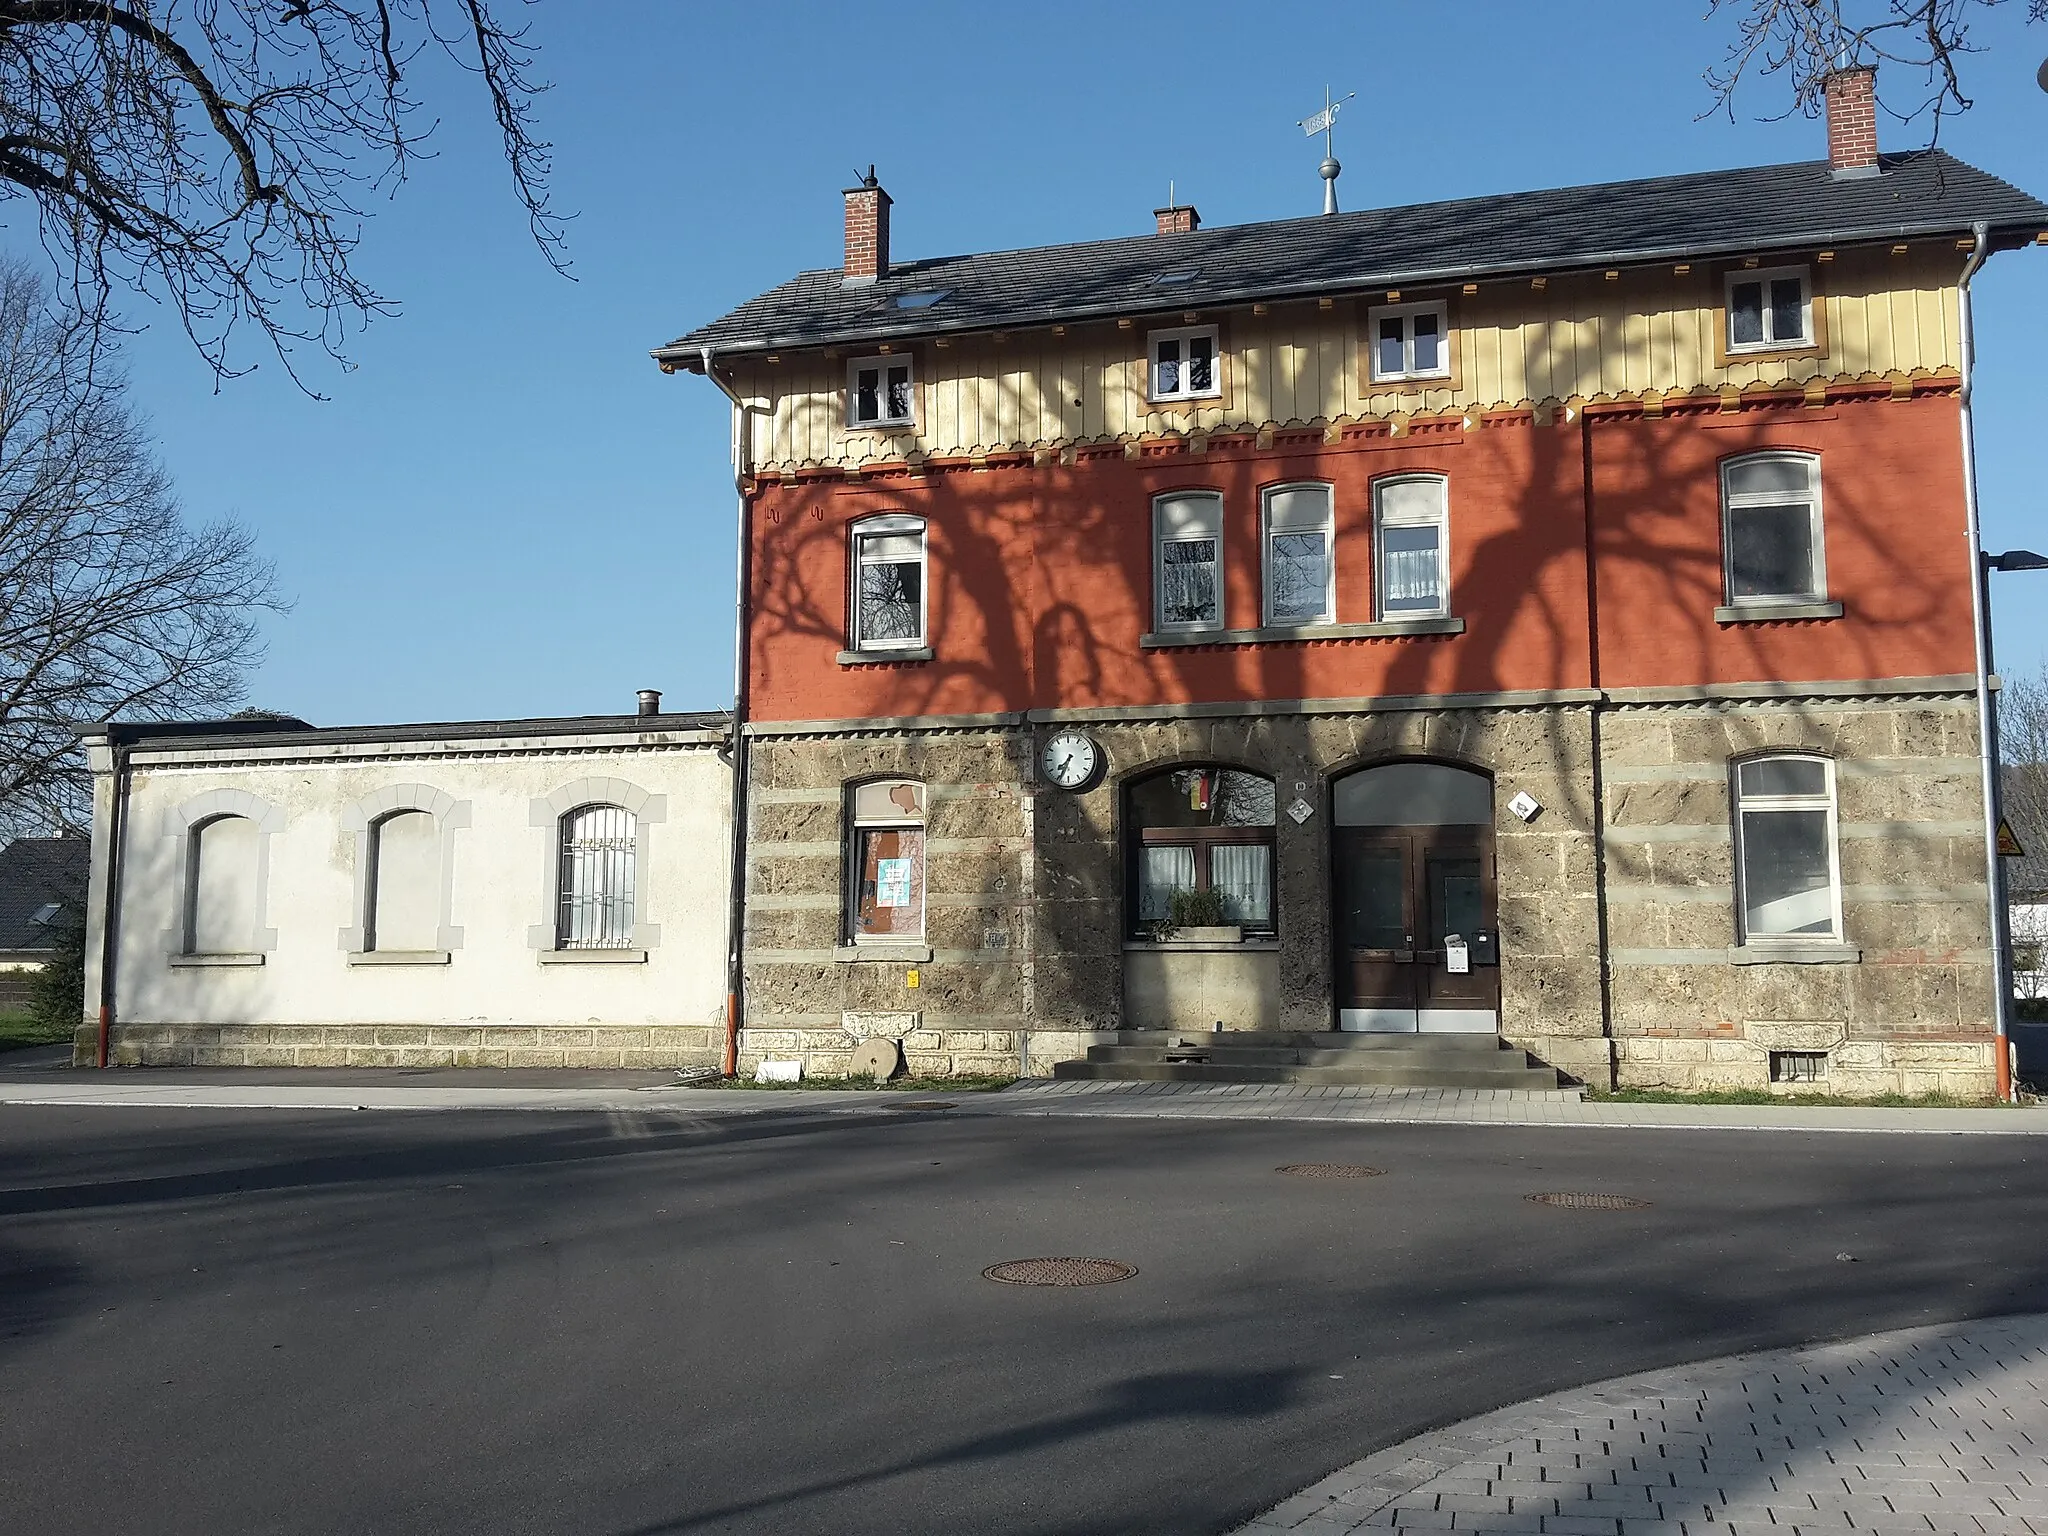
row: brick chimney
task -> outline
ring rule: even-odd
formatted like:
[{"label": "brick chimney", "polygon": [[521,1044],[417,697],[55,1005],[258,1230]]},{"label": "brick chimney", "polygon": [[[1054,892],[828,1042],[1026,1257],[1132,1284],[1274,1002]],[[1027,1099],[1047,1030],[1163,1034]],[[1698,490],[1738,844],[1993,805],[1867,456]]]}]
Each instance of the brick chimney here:
[{"label": "brick chimney", "polygon": [[1155,209],[1156,232],[1160,234],[1187,233],[1199,228],[1199,216],[1195,207],[1176,205]]},{"label": "brick chimney", "polygon": [[843,283],[848,285],[870,283],[888,275],[889,266],[889,233],[891,198],[880,186],[872,164],[859,186],[845,189],[845,250]]},{"label": "brick chimney", "polygon": [[1824,84],[1831,174],[1838,179],[1875,176],[1879,171],[1873,67],[1859,66],[1837,69],[1826,77]]}]

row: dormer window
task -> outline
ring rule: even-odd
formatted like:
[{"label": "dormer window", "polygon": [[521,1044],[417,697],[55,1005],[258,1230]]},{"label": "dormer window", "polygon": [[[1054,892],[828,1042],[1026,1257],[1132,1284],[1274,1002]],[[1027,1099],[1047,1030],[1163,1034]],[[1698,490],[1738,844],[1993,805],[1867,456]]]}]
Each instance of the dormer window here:
[{"label": "dormer window", "polygon": [[890,355],[855,359],[849,363],[847,425],[854,428],[911,425],[915,420],[912,360],[909,356]]},{"label": "dormer window", "polygon": [[1218,331],[1214,325],[1153,332],[1148,338],[1149,362],[1149,399],[1155,402],[1219,397],[1221,390],[1217,361]]},{"label": "dormer window", "polygon": [[1368,316],[1372,380],[1378,382],[1449,378],[1451,370],[1446,303],[1434,302],[1372,307]]},{"label": "dormer window", "polygon": [[1729,273],[1726,278],[1727,350],[1732,354],[1814,346],[1811,294],[1807,271],[1803,266],[1761,270],[1745,269]]}]

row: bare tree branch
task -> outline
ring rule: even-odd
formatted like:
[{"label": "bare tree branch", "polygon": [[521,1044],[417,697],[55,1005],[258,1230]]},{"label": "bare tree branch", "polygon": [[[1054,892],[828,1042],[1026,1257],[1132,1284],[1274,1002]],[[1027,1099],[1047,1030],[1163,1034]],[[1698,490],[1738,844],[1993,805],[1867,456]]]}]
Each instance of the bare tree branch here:
[{"label": "bare tree branch", "polygon": [[[1966,59],[1981,50],[1970,40],[1974,13],[2006,4],[2009,0],[1709,0],[1709,19],[1733,17],[1737,32],[1720,63],[1705,73],[1715,101],[1708,113],[1733,112],[1736,89],[1745,79],[1767,81],[1790,102],[1774,116],[1820,116],[1825,110],[1825,77],[1844,66],[1876,66],[1880,105],[1903,121],[1930,119],[1929,143],[1938,142],[1943,120],[1971,109],[1961,78]],[[2048,20],[2048,0],[2027,0],[2028,21]]]},{"label": "bare tree branch", "polygon": [[125,384],[90,318],[52,305],[44,283],[19,263],[0,265],[0,835],[84,825],[86,784],[72,726],[80,721],[220,713],[241,699],[246,672],[260,660],[255,618],[279,607],[269,566],[255,556],[251,535],[231,523],[187,528],[141,425],[124,403]]},{"label": "bare tree branch", "polygon": [[562,220],[549,203],[551,146],[536,134],[533,104],[543,91],[526,27],[502,23],[491,0],[124,0],[0,0],[0,202],[26,200],[78,313],[104,329],[123,290],[167,302],[219,378],[246,372],[235,333],[253,325],[296,379],[295,348],[315,342],[344,366],[347,336],[395,306],[354,272],[364,193],[401,182],[433,131],[416,123],[415,72],[432,52],[481,81],[531,233],[549,264],[566,273]]}]

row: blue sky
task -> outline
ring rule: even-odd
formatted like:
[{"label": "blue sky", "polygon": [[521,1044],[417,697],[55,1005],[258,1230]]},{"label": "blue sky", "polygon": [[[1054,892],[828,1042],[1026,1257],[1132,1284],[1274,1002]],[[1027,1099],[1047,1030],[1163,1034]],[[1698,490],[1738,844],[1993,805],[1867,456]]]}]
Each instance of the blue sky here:
[{"label": "blue sky", "polygon": [[[307,400],[273,363],[220,388],[162,315],[130,346],[137,393],[192,517],[229,514],[254,527],[296,609],[271,621],[252,701],[326,723],[628,711],[636,687],[660,687],[672,708],[722,707],[731,697],[733,519],[724,403],[707,382],[657,372],[646,351],[800,269],[838,264],[841,187],[872,160],[895,199],[894,249],[910,257],[1143,233],[1171,180],[1213,225],[1316,212],[1320,147],[1295,128],[1331,86],[1360,96],[1338,128],[1346,208],[1822,156],[1825,131],[1814,121],[1758,122],[1785,104],[1764,82],[1735,119],[1696,119],[1711,104],[1701,77],[1730,32],[1692,0],[1593,0],[1578,4],[1154,6],[893,4],[884,14],[818,4],[726,6],[547,0],[531,13],[551,91],[542,104],[577,282],[556,278],[530,243],[497,157],[485,105],[464,79],[437,88],[438,152],[367,226],[361,267],[405,308],[355,341],[353,373],[307,358],[307,375],[330,399]],[[1980,280],[1979,460],[1989,546],[2048,543],[2038,497],[2048,478],[2048,249],[1997,257]],[[2048,97],[2032,82],[2048,41],[2015,4],[1979,22],[1974,111],[1943,129],[1950,150],[2039,194],[2048,193]],[[2008,669],[2039,664],[2048,647],[2048,576],[1999,577],[1999,659]],[[1885,123],[1886,148],[1924,142],[1926,126]]]}]

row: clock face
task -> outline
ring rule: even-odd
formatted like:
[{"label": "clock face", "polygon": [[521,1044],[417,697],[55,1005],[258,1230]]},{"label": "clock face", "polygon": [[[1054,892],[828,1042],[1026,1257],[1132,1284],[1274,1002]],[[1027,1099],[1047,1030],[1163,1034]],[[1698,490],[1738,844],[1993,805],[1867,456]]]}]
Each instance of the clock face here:
[{"label": "clock face", "polygon": [[1055,735],[1047,742],[1043,756],[1043,767],[1047,779],[1058,787],[1076,789],[1088,783],[1094,776],[1100,761],[1099,749],[1092,738],[1078,731],[1064,730]]}]

